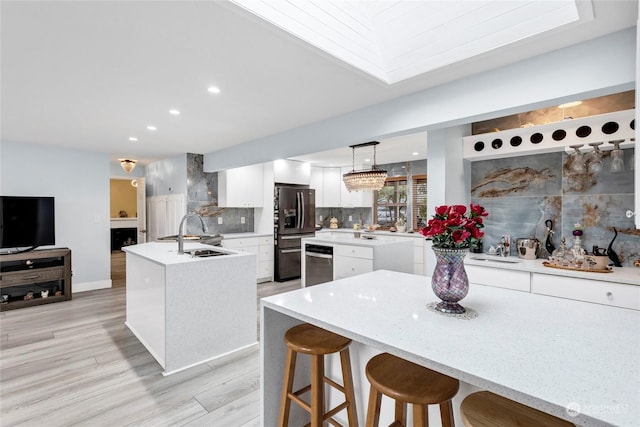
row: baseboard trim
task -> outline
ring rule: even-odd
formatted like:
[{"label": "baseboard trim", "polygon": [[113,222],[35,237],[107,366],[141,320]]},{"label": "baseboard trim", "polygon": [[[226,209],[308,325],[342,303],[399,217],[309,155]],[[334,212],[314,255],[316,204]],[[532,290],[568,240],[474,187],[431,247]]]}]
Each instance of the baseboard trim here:
[{"label": "baseboard trim", "polygon": [[95,281],[91,282],[73,283],[72,286],[72,294],[75,293],[83,292],[100,289],[107,289],[112,287],[112,283],[111,278],[107,280]]}]

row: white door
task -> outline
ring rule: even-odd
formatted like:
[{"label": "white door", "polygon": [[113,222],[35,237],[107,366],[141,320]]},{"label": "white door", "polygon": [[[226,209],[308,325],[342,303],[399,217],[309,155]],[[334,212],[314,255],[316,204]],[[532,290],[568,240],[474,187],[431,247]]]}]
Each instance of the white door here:
[{"label": "white door", "polygon": [[145,182],[144,178],[137,178],[137,240],[138,244],[146,243],[147,239],[147,232],[146,209],[146,195]]}]

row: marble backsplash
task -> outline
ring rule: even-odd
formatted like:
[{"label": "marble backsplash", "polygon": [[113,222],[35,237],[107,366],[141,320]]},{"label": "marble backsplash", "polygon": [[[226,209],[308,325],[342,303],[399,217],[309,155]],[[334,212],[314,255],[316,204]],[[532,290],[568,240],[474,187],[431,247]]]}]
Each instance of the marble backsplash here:
[{"label": "marble backsplash", "polygon": [[[250,232],[254,231],[254,208],[218,208],[218,174],[203,172],[203,155],[187,153],[187,212],[199,214],[204,220],[210,234],[216,234]],[[201,229],[197,220],[187,222],[187,233],[200,234]],[[222,218],[222,224],[218,224],[219,218]],[[244,217],[244,223],[241,222]]]},{"label": "marble backsplash", "polygon": [[510,235],[513,243],[511,254],[515,255],[515,239],[535,237],[544,243],[546,236],[545,220],[553,221],[555,232],[552,236],[552,243],[558,248],[562,237],[566,238],[567,246],[571,247],[573,240],[572,230],[577,222],[584,226],[583,246],[590,253],[594,245],[606,249],[615,235],[614,229],[619,233],[612,246],[624,266],[632,266],[633,261],[640,258],[640,230],[635,229],[633,219],[625,216],[626,211],[634,206],[634,170],[630,167],[633,163],[634,148],[624,150],[624,171],[615,173],[610,171],[611,163],[611,151],[605,151],[602,170],[598,173],[588,172],[575,172],[572,166],[573,157],[562,152],[474,162],[471,167],[471,201],[484,206],[490,215],[485,222],[484,252],[488,250],[490,245],[496,245],[503,235]]}]

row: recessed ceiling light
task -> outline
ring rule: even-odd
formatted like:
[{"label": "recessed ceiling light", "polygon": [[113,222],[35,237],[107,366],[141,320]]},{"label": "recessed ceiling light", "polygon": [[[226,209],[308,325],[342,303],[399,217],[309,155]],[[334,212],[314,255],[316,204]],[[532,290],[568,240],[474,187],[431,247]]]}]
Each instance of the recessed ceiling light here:
[{"label": "recessed ceiling light", "polygon": [[574,107],[578,105],[582,104],[582,101],[572,101],[574,102],[570,102],[559,105],[558,108],[569,108]]},{"label": "recessed ceiling light", "polygon": [[151,125],[147,126],[147,128],[148,130],[153,131],[157,130],[157,127],[152,125]]},{"label": "recessed ceiling light", "polygon": [[220,89],[218,87],[214,86],[209,86],[207,90],[211,93],[216,94],[220,93]]},{"label": "recessed ceiling light", "polygon": [[132,141],[138,141],[138,138],[136,137],[129,137],[129,140]]},{"label": "recessed ceiling light", "polygon": [[180,115],[180,111],[176,109],[173,109],[169,110],[169,112],[171,115]]},{"label": "recessed ceiling light", "polygon": [[413,152],[412,155],[415,156],[419,155],[419,152]]},{"label": "recessed ceiling light", "polygon": [[365,158],[364,160],[365,162],[369,162],[372,160],[368,158]]}]

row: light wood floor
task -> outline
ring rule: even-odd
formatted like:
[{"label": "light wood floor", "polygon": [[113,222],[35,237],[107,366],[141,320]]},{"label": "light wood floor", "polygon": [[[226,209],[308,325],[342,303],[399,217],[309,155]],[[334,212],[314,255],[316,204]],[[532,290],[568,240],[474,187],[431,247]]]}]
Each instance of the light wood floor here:
[{"label": "light wood floor", "polygon": [[[257,348],[231,358],[201,365],[166,377],[162,375],[162,368],[125,326],[125,287],[74,294],[73,300],[0,313],[0,423],[1,427],[14,426],[218,426],[226,427],[259,426],[259,352]],[[270,282],[258,285],[258,298],[298,288],[299,280],[282,283]]]}]

